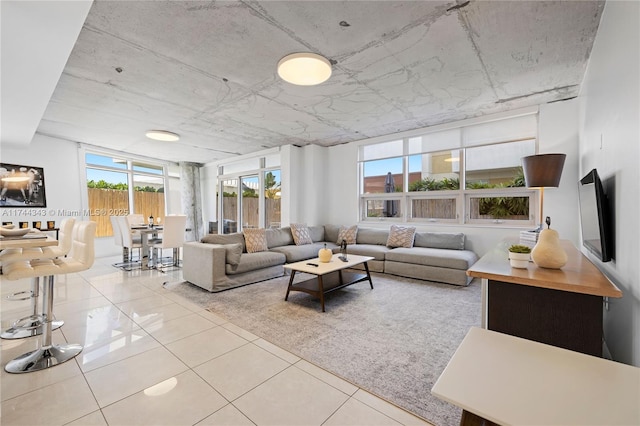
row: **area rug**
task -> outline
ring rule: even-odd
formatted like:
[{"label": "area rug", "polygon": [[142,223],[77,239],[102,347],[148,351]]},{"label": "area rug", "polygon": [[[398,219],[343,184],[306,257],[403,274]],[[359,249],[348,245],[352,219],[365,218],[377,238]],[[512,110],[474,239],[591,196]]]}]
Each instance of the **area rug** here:
[{"label": "area rug", "polygon": [[[360,387],[420,416],[435,425],[459,425],[461,409],[431,396],[430,390],[471,326],[480,326],[481,309],[480,283],[476,281],[466,287],[462,287],[403,278],[382,274],[373,274],[374,290],[370,289],[368,282],[359,283],[325,296],[326,313],[321,313],[319,300],[305,293],[291,292],[288,302],[284,300],[289,277],[278,278],[220,293],[212,294],[186,283],[174,289],[233,323],[339,376]],[[298,273],[296,280],[311,277]]]}]

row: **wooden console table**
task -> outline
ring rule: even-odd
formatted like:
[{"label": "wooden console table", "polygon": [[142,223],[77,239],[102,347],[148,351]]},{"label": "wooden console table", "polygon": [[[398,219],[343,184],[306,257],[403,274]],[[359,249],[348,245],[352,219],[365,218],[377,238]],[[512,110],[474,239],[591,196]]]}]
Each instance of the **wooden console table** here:
[{"label": "wooden console table", "polygon": [[602,357],[603,297],[622,298],[622,292],[612,283],[578,250],[568,241],[560,241],[568,256],[568,262],[561,270],[538,268],[534,263],[530,262],[527,269],[512,268],[509,263],[507,249],[511,243],[505,240],[484,256],[466,272],[468,276],[483,278],[483,323],[488,329],[563,348],[596,356]]}]

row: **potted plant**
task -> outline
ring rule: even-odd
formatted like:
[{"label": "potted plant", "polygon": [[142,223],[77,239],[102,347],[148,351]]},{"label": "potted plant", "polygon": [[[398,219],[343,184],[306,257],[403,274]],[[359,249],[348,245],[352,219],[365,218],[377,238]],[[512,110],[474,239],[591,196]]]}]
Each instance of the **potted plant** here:
[{"label": "potted plant", "polygon": [[531,248],[527,246],[523,245],[511,245],[508,250],[509,254],[510,265],[515,268],[527,268],[529,260],[530,260]]}]

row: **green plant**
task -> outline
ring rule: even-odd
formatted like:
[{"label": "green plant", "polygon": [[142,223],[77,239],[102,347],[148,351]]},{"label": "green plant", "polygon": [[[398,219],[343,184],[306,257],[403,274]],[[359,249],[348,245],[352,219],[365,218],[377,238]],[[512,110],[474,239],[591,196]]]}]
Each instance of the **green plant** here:
[{"label": "green plant", "polygon": [[521,245],[511,245],[508,250],[510,251],[508,252],[518,253],[522,253],[524,254],[529,253],[531,252],[531,248],[527,246]]}]

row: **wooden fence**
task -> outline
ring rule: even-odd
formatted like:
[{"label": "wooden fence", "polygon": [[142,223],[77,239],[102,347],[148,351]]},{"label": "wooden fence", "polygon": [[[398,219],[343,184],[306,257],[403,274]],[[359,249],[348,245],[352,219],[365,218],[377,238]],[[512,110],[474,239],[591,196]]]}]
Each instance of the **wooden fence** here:
[{"label": "wooden fence", "polygon": [[[259,199],[247,197],[243,199],[242,224],[246,226],[247,224],[252,227],[257,227],[259,223]],[[265,221],[266,227],[270,227],[272,223],[281,223],[281,200],[277,199],[265,198],[265,208],[266,212]],[[238,201],[237,197],[225,197],[223,201],[223,219],[234,221],[238,220],[237,219]]]},{"label": "wooden fence", "polygon": [[[128,191],[123,190],[88,188],[88,197],[91,220],[97,223],[96,237],[112,236],[113,232],[110,220],[110,216],[127,216],[130,212],[128,195]],[[165,213],[165,206],[164,193],[150,192],[134,191],[134,204],[136,213],[142,214],[145,219],[152,215],[157,222],[158,218],[162,223]]]}]

